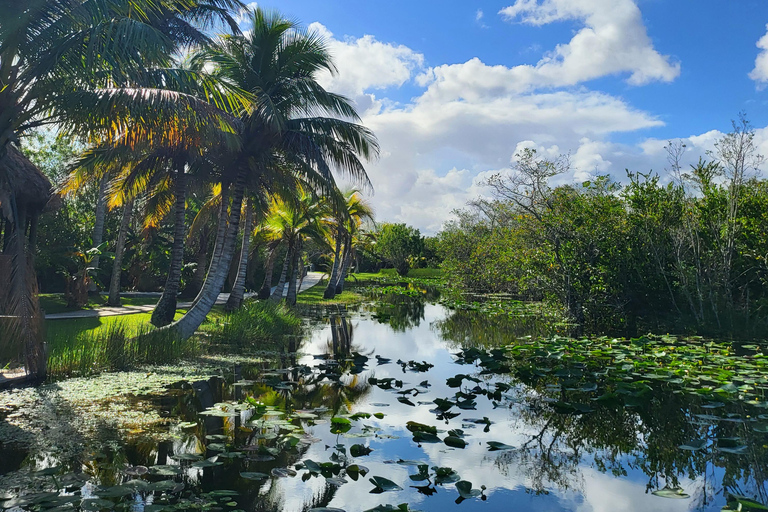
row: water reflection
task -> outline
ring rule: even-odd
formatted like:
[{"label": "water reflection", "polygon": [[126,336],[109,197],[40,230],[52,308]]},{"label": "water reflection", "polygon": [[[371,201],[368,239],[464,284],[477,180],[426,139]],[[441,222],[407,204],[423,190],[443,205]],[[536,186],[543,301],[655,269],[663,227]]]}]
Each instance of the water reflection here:
[{"label": "water reflection", "polygon": [[[454,310],[399,294],[376,302],[362,311],[324,310],[308,338],[270,360],[232,366],[220,377],[171,385],[165,394],[136,397],[136,403],[157,408],[169,417],[168,436],[160,443],[107,429],[88,441],[92,446],[89,456],[56,462],[104,489],[82,490],[142,510],[213,508],[232,503],[231,508],[253,511],[306,511],[318,507],[335,507],[350,511],[367,510],[381,504],[407,503],[420,510],[466,509],[607,510],[720,510],[729,495],[747,496],[765,503],[768,438],[766,409],[740,401],[719,403],[684,391],[678,383],[645,379],[586,361],[564,364],[553,358],[547,366],[509,357],[501,348],[514,337],[553,332],[534,318],[490,317]],[[118,499],[108,497],[113,486],[125,486],[138,479],[151,486],[166,481],[151,493],[142,488]],[[459,478],[484,493],[462,499]],[[385,480],[395,486],[377,495],[371,477]],[[50,490],[53,484],[43,478],[35,486]],[[11,460],[12,451],[1,451],[0,461]],[[364,475],[351,468],[363,465],[369,471]]]}]

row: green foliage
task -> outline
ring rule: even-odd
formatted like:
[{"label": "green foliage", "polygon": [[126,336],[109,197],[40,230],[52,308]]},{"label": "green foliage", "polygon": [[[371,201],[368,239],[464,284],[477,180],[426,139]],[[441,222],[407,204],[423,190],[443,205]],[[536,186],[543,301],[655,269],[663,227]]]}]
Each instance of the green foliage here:
[{"label": "green foliage", "polygon": [[603,176],[579,185],[547,186],[547,178],[568,169],[558,167],[563,163],[536,159],[534,151],[521,156],[513,177],[495,177],[488,181],[497,194],[495,201],[477,201],[439,234],[439,249],[447,282],[452,288],[475,293],[506,293],[523,300],[543,300],[562,309],[571,320],[589,330],[633,333],[662,325],[664,329],[713,333],[733,332],[756,336],[768,326],[764,305],[768,304],[764,285],[768,280],[768,265],[764,255],[768,253],[768,181],[755,179],[720,182],[714,179],[723,172],[717,163],[702,161],[676,182],[662,186],[657,175],[629,173],[629,184],[622,186]]},{"label": "green foliage", "polygon": [[211,334],[212,342],[221,348],[250,348],[263,349],[265,344],[278,342],[287,337],[299,337],[303,331],[301,319],[284,304],[271,301],[258,301],[250,300],[243,303],[242,307],[235,311],[216,318],[204,326],[205,330]]},{"label": "green foliage", "polygon": [[156,364],[170,362],[199,353],[200,348],[196,339],[182,340],[171,332],[153,332],[146,318],[135,318],[127,317],[108,322],[102,327],[93,329],[83,330],[84,321],[70,322],[57,327],[60,321],[49,326],[49,333],[47,337],[49,354],[48,361],[48,372],[51,377],[59,377],[75,375],[86,375],[103,371],[119,370],[143,364]]},{"label": "green foliage", "polygon": [[382,224],[380,228],[376,245],[376,252],[384,259],[394,267],[400,276],[406,276],[410,269],[414,260],[420,257],[424,247],[424,243],[422,238],[418,229],[402,224],[388,224]]}]

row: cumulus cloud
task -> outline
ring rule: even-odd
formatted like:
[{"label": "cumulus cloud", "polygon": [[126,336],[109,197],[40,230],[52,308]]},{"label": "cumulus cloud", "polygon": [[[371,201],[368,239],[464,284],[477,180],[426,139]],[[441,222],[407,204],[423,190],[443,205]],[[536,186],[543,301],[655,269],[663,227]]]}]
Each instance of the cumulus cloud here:
[{"label": "cumulus cloud", "polygon": [[[761,50],[756,58],[754,69],[749,73],[749,77],[756,82],[759,89],[765,88],[768,83],[768,32],[767,33],[759,39],[756,45]],[[766,25],[766,30],[768,30],[768,25]]]},{"label": "cumulus cloud", "polygon": [[381,42],[371,35],[355,38],[336,39],[332,33],[321,23],[312,23],[309,28],[322,36],[326,41],[338,69],[336,74],[327,73],[320,77],[320,82],[324,87],[349,97],[357,102],[360,110],[364,111],[374,108],[380,108],[381,104],[370,90],[381,90],[391,87],[400,87],[411,78],[415,71],[421,69],[425,63],[423,55],[405,46]]},{"label": "cumulus cloud", "polygon": [[535,65],[521,65],[512,69],[518,87],[569,86],[608,75],[630,73],[628,82],[633,85],[641,85],[655,81],[670,82],[680,75],[680,64],[656,50],[647,33],[640,10],[633,0],[517,0],[514,4],[503,8],[499,13],[508,21],[540,26],[558,21],[576,21],[584,25],[567,44],[559,45]]}]

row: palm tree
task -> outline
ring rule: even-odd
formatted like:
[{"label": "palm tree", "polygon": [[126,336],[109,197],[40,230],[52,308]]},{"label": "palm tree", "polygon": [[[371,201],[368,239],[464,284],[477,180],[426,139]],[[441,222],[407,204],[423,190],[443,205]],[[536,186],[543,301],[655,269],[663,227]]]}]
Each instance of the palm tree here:
[{"label": "palm tree", "polygon": [[299,272],[299,265],[303,244],[306,239],[310,239],[321,242],[325,239],[325,234],[322,220],[326,215],[326,203],[305,187],[299,187],[294,196],[283,199],[279,197],[274,198],[265,225],[267,231],[274,234],[279,233],[288,248],[286,254],[281,275],[277,285],[271,296],[271,300],[281,300],[285,292],[285,286],[288,285],[287,302],[291,305],[295,304],[297,292],[296,288]]},{"label": "palm tree", "polygon": [[[184,337],[191,336],[208,314],[223,286],[235,248],[242,204],[246,187],[260,176],[275,172],[274,162],[283,162],[279,167],[300,176],[314,188],[327,192],[335,185],[332,169],[344,172],[351,178],[369,184],[361,159],[377,155],[378,146],[373,133],[355,122],[360,118],[347,98],[326,91],[316,80],[321,71],[335,71],[328,49],[318,34],[301,31],[296,24],[276,14],[269,14],[258,8],[251,12],[252,31],[240,35],[222,36],[211,46],[201,51],[197,57],[209,61],[214,67],[213,76],[253,95],[251,103],[239,112],[241,148],[222,157],[222,167],[228,171],[221,179],[225,196],[219,221],[214,258],[219,258],[217,266],[211,266],[202,289],[193,307],[178,321],[171,325]],[[231,207],[228,214],[223,206],[231,201]]]},{"label": "palm tree", "polygon": [[[0,2],[0,164],[7,158],[12,145],[18,145],[25,131],[47,124],[57,125],[74,134],[111,141],[116,134],[125,133],[133,121],[141,120],[142,129],[166,134],[166,138],[174,138],[179,131],[172,129],[182,120],[220,129],[221,120],[210,111],[190,109],[196,102],[182,96],[157,89],[160,84],[188,84],[219,97],[219,91],[195,76],[166,69],[171,54],[180,45],[206,39],[202,32],[193,29],[190,23],[210,24],[230,7],[242,5],[237,0],[214,0],[204,3],[191,0],[104,0],[97,2],[81,0],[30,0],[22,2]],[[37,311],[35,295],[29,289],[16,287],[14,301],[31,304],[25,310],[29,312]],[[19,282],[26,282],[27,255],[14,260],[13,272]],[[17,233],[22,230],[23,218],[12,208],[7,222]],[[31,314],[24,314],[19,323],[28,326],[36,323]],[[40,343],[39,335],[27,336],[28,343]],[[0,186],[10,178],[0,169]],[[143,81],[144,89],[135,88]]]},{"label": "palm tree", "polygon": [[324,293],[324,297],[331,298],[343,292],[343,284],[352,261],[355,256],[355,245],[364,220],[373,220],[373,210],[369,202],[364,199],[359,191],[354,188],[343,193],[342,208],[331,221],[336,240],[336,247],[333,267],[328,284]]}]

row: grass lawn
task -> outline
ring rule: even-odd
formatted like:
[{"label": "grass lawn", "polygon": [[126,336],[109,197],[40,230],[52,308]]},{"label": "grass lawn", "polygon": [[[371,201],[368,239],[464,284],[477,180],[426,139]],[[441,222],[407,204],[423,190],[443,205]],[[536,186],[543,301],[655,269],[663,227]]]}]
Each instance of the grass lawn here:
[{"label": "grass lawn", "polygon": [[[49,343],[53,342],[56,338],[69,337],[75,337],[83,333],[95,334],[101,331],[109,330],[117,326],[124,328],[128,334],[135,334],[140,332],[144,332],[152,328],[150,323],[151,313],[139,313],[127,315],[87,318],[52,320],[45,321],[46,337]],[[178,310],[176,314],[176,319],[180,318],[186,310]]]},{"label": "grass lawn", "polygon": [[[77,308],[68,308],[63,294],[40,294],[39,299],[40,306],[47,314],[61,313],[81,310]],[[132,306],[153,304],[157,303],[158,298],[150,297],[123,297],[121,300],[123,306]],[[93,309],[106,306],[106,297],[102,296],[91,296],[86,306],[80,309]]]},{"label": "grass lawn", "polygon": [[[347,304],[363,301],[363,296],[346,288],[343,293],[329,300],[323,298],[323,294],[327,284],[327,280],[322,280],[310,289],[304,291],[297,296],[297,304],[309,305],[326,304],[332,305],[339,304]],[[347,280],[347,283],[354,283],[353,281]]]}]

